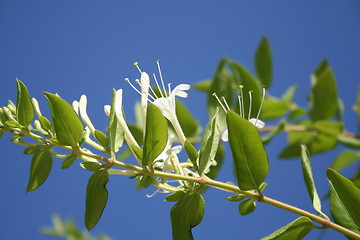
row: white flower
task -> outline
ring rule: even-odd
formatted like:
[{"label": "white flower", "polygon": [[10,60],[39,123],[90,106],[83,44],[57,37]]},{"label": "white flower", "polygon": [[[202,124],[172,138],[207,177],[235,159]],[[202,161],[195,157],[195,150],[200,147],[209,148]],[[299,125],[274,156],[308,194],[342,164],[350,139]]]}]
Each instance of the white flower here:
[{"label": "white flower", "polygon": [[[262,95],[262,101],[258,111],[257,117],[255,118],[250,118],[251,109],[252,105],[252,91],[249,92],[250,102],[248,117],[248,121],[253,124],[256,128],[263,128],[265,125],[265,123],[259,119],[259,116],[261,111],[265,96],[265,88],[263,88]],[[244,118],[244,109],[243,94],[242,90],[243,86],[241,84],[240,87],[240,96],[238,95],[239,106],[240,110],[240,116]],[[229,111],[230,109],[229,105],[227,103],[225,98],[224,97],[220,98],[223,100],[224,104],[222,103],[216,94],[217,93],[213,93],[213,95],[217,100],[225,112]],[[221,139],[225,142],[229,141],[228,140],[228,130],[229,129],[225,128],[223,130]]]},{"label": "white flower", "polygon": [[85,124],[90,130],[93,134],[95,132],[95,128],[87,114],[87,109],[86,111],[87,105],[87,99],[86,95],[82,95],[80,98],[79,104],[78,108],[79,108],[80,115],[82,119]]},{"label": "white flower", "polygon": [[173,135],[169,135],[168,139],[167,144],[164,149],[162,153],[154,160],[154,165],[155,170],[156,168],[164,170],[166,172],[170,172],[174,171],[174,168],[172,163],[171,162],[171,158],[172,154],[175,154],[176,155],[180,153],[182,149],[182,146],[180,145],[172,146],[175,139],[175,136]]},{"label": "white flower", "polygon": [[[157,95],[150,85],[150,80],[149,75],[145,72],[141,71],[140,67],[139,67],[137,62],[133,63],[137,68],[141,74],[140,80],[137,79],[136,82],[140,85],[141,91],[136,88],[130,81],[127,77],[125,80],[131,85],[131,87],[141,95],[141,103],[142,115],[145,116],[146,114],[147,102],[155,104],[161,111],[164,116],[170,121],[174,128],[182,144],[184,144],[186,139],[184,134],[181,128],[176,115],[176,105],[175,98],[176,96],[185,98],[189,95],[185,91],[190,89],[190,85],[186,84],[178,84],[172,91],[169,83],[166,90],[160,67],[159,61],[157,61],[157,65],[161,82],[161,87],[154,73],[153,77],[157,87],[160,95]],[[150,90],[152,94],[149,93],[149,88]],[[142,119],[146,119],[145,117]]]}]

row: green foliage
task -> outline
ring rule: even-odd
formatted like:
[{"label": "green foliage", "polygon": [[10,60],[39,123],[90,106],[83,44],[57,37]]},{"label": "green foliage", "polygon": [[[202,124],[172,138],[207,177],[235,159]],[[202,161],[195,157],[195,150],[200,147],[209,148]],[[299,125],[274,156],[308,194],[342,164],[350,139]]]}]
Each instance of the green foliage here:
[{"label": "green foliage", "polygon": [[227,120],[229,135],[229,141],[235,165],[235,169],[238,185],[241,190],[248,190],[259,189],[260,184],[263,182],[269,171],[269,164],[267,154],[264,148],[260,137],[255,127],[248,121],[244,119],[237,114],[231,111],[227,112]]},{"label": "green foliage", "polygon": [[194,239],[192,234],[191,229],[199,224],[202,220],[204,214],[204,210],[205,204],[203,197],[199,193],[195,192],[189,192],[191,193],[186,193],[178,203],[174,205],[170,212],[172,225],[173,235],[173,240],[190,240]]},{"label": "green foliage", "polygon": [[142,164],[143,166],[147,166],[151,165],[154,160],[159,156],[164,149],[166,145],[168,136],[167,123],[166,119],[161,113],[160,109],[153,104],[149,104],[147,108],[146,124],[143,153]]},{"label": "green foliage", "polygon": [[288,239],[295,240],[300,240],[304,238],[312,229],[314,226],[309,218],[305,217],[300,217],[287,225],[277,230],[271,234],[266,237],[262,238],[262,240],[290,240]]},{"label": "green foliage", "polygon": [[26,190],[26,192],[33,191],[40,187],[46,180],[50,173],[52,166],[52,157],[49,149],[46,149],[42,151],[37,151],[32,158],[31,162],[30,175],[29,181]]},{"label": "green foliage", "polygon": [[28,91],[24,83],[22,82],[18,79],[16,79],[17,85],[17,94],[16,115],[18,123],[26,128],[32,121],[34,117],[34,108]]},{"label": "green foliage", "polygon": [[108,192],[106,188],[106,185],[109,180],[108,173],[106,169],[100,169],[91,175],[87,185],[86,194],[86,202],[85,219],[85,223],[86,227],[89,231],[94,228],[98,221],[100,220],[108,199]]},{"label": "green foliage", "polygon": [[49,103],[52,115],[52,119],[54,126],[56,135],[56,139],[62,144],[72,146],[76,146],[80,141],[83,134],[83,126],[79,117],[74,110],[71,105],[61,98],[56,95],[49,93],[44,93]]},{"label": "green foliage", "polygon": [[262,37],[261,41],[256,51],[255,58],[255,64],[256,74],[258,78],[265,87],[268,88],[270,87],[272,80],[272,59],[270,46],[268,41],[266,37]]},{"label": "green foliage", "polygon": [[110,113],[108,121],[108,139],[110,146],[110,151],[114,153],[118,152],[122,145],[124,140],[123,131],[119,124],[118,124],[115,112],[116,98],[116,91],[114,88],[112,91],[112,101]]},{"label": "green foliage", "polygon": [[326,172],[331,188],[331,190],[341,205],[343,210],[346,214],[352,223],[356,226],[357,230],[360,230],[360,189],[355,186],[350,180],[344,177],[338,173],[334,170],[329,168]]}]

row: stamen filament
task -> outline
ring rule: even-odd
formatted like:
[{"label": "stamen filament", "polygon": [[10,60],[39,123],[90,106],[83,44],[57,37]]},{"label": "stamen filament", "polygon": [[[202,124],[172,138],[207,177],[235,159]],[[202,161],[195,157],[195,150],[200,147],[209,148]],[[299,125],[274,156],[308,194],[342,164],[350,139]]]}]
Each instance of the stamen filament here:
[{"label": "stamen filament", "polygon": [[226,100],[224,96],[221,97],[221,98],[225,104],[225,106],[226,106],[229,111],[230,109],[229,105],[228,105]]},{"label": "stamen filament", "polygon": [[160,93],[161,97],[164,97],[161,89],[158,82],[155,74],[153,72],[153,76],[156,83],[158,89]]},{"label": "stamen filament", "polygon": [[238,94],[237,99],[238,97],[239,109],[239,113],[241,117],[243,117],[242,112],[241,99],[241,98]]},{"label": "stamen filament", "polygon": [[252,104],[252,92],[250,89],[249,94],[250,102],[249,107],[248,120],[250,119]]},{"label": "stamen filament", "polygon": [[[155,61],[157,62],[157,66],[158,68],[159,74],[163,89],[165,93],[166,96],[166,92],[165,85],[163,79],[161,70],[159,62],[159,60]],[[167,95],[166,97],[168,97]]]},{"label": "stamen filament", "polygon": [[241,111],[240,115],[244,118],[245,117],[244,114],[245,109],[244,106],[244,102],[243,89],[243,85],[241,85],[239,86],[240,90],[241,104],[242,113]]},{"label": "stamen filament", "polygon": [[168,85],[169,97],[171,94],[171,86],[170,88],[171,84],[172,83],[168,83]]},{"label": "stamen filament", "polygon": [[227,111],[223,104],[222,104],[220,100],[216,94],[216,93],[211,94],[214,96],[221,106],[225,112],[226,114]]},{"label": "stamen filament", "polygon": [[[132,84],[128,78],[125,78],[125,81],[128,82],[133,89],[142,96],[143,94]],[[153,102],[148,98],[148,100],[151,104]],[[150,95],[149,95],[149,96],[153,97]]]},{"label": "stamen filament", "polygon": [[[136,79],[135,82],[137,82],[140,87],[143,88],[141,83],[139,79]],[[153,97],[153,96],[149,94],[147,96],[149,97],[154,101],[157,99]],[[142,95],[146,94],[144,93],[140,94]]]},{"label": "stamen filament", "polygon": [[262,99],[261,104],[259,108],[255,123],[255,127],[257,122],[258,121],[261,110],[264,102],[265,94],[266,92],[265,87],[263,87],[262,92]]}]

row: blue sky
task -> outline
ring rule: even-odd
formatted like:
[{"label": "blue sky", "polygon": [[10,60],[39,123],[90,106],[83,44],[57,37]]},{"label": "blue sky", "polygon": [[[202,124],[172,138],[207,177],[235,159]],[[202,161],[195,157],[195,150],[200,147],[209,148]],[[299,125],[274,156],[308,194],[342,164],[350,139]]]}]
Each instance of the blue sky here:
[{"label": "blue sky", "polygon": [[[127,119],[133,120],[133,104],[139,97],[123,80],[126,76],[133,80],[139,76],[132,63],[138,61],[144,71],[156,72],[155,60],[160,59],[164,78],[173,84],[192,83],[212,77],[219,59],[225,56],[240,62],[253,71],[253,58],[255,49],[262,36],[267,36],[272,47],[274,70],[273,85],[269,91],[271,95],[279,96],[294,83],[299,86],[295,101],[307,108],[307,97],[310,86],[310,75],[323,58],[327,58],[336,75],[340,95],[345,105],[346,130],[357,131],[356,118],[351,108],[355,101],[360,80],[360,3],[354,0],[346,1],[235,1],[163,1],[83,1],[23,1],[1,0],[0,5],[0,105],[5,105],[8,99],[16,100],[16,76],[26,84],[32,96],[37,98],[45,111],[47,104],[42,95],[44,91],[57,92],[68,101],[79,99],[82,93],[88,96],[88,112],[97,128],[105,129],[107,120],[103,112],[103,105],[111,103],[111,88],[124,88],[124,106]],[[51,175],[45,184],[35,192],[25,193],[29,175],[30,157],[22,154],[22,147],[9,143],[10,134],[6,134],[0,141],[1,162],[0,187],[2,191],[0,199],[0,239],[49,239],[39,234],[39,226],[50,225],[51,213],[58,213],[63,217],[73,217],[81,228],[85,228],[83,224],[86,184],[90,174],[76,165],[67,170],[60,170],[61,160],[56,160]],[[149,200],[145,195],[153,190],[136,191],[134,182],[125,177],[113,176],[108,184],[109,200],[103,216],[93,233],[105,232],[114,239],[171,239],[170,210],[173,204],[163,201],[164,195],[159,194]],[[224,200],[225,193],[212,189],[205,193],[206,208],[203,223],[192,230],[196,239],[259,239],[295,219],[296,215],[260,203],[255,213],[244,217],[238,214],[237,205]],[[277,155],[283,146],[285,135],[280,135],[273,143],[267,146],[271,167],[267,181],[269,185],[265,193],[269,196],[312,211],[302,178],[299,160],[283,161],[277,159]],[[325,195],[328,189],[325,171],[340,149],[312,158],[316,181],[321,195]],[[192,89],[185,103],[204,126],[207,120],[205,95]],[[233,180],[230,156],[228,152],[225,166],[218,178],[223,181]],[[339,235],[330,230],[325,233],[324,239],[340,239]],[[315,239],[321,232],[314,230],[307,239]]]}]

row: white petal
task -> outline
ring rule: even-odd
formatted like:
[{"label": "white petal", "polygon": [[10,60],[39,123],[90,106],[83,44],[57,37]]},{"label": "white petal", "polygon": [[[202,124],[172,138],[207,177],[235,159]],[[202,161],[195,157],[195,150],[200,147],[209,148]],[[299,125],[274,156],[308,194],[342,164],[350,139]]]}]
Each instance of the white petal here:
[{"label": "white petal", "polygon": [[108,117],[110,115],[111,107],[110,105],[105,105],[104,108],[104,112]]},{"label": "white petal", "polygon": [[74,110],[78,115],[79,113],[79,102],[75,100],[75,101],[72,102],[72,106]]},{"label": "white petal", "polygon": [[248,121],[251,122],[255,127],[259,128],[263,128],[265,125],[265,123],[259,119],[253,118],[252,118]]},{"label": "white petal", "polygon": [[190,85],[188,84],[181,84],[179,85],[178,85],[173,89],[172,94],[179,97],[186,98],[188,95],[185,91],[190,89]]},{"label": "white petal", "polygon": [[223,133],[221,137],[222,141],[227,142],[228,142],[228,129],[226,128]]},{"label": "white petal", "polygon": [[121,89],[117,90],[116,92],[114,108],[115,106],[115,112],[120,115],[122,116],[122,94],[123,90]]},{"label": "white petal", "polygon": [[83,121],[89,128],[92,133],[93,131],[94,133],[95,129],[92,123],[87,114],[86,108],[87,106],[87,99],[86,95],[82,95],[79,102],[79,107],[80,115]]}]

